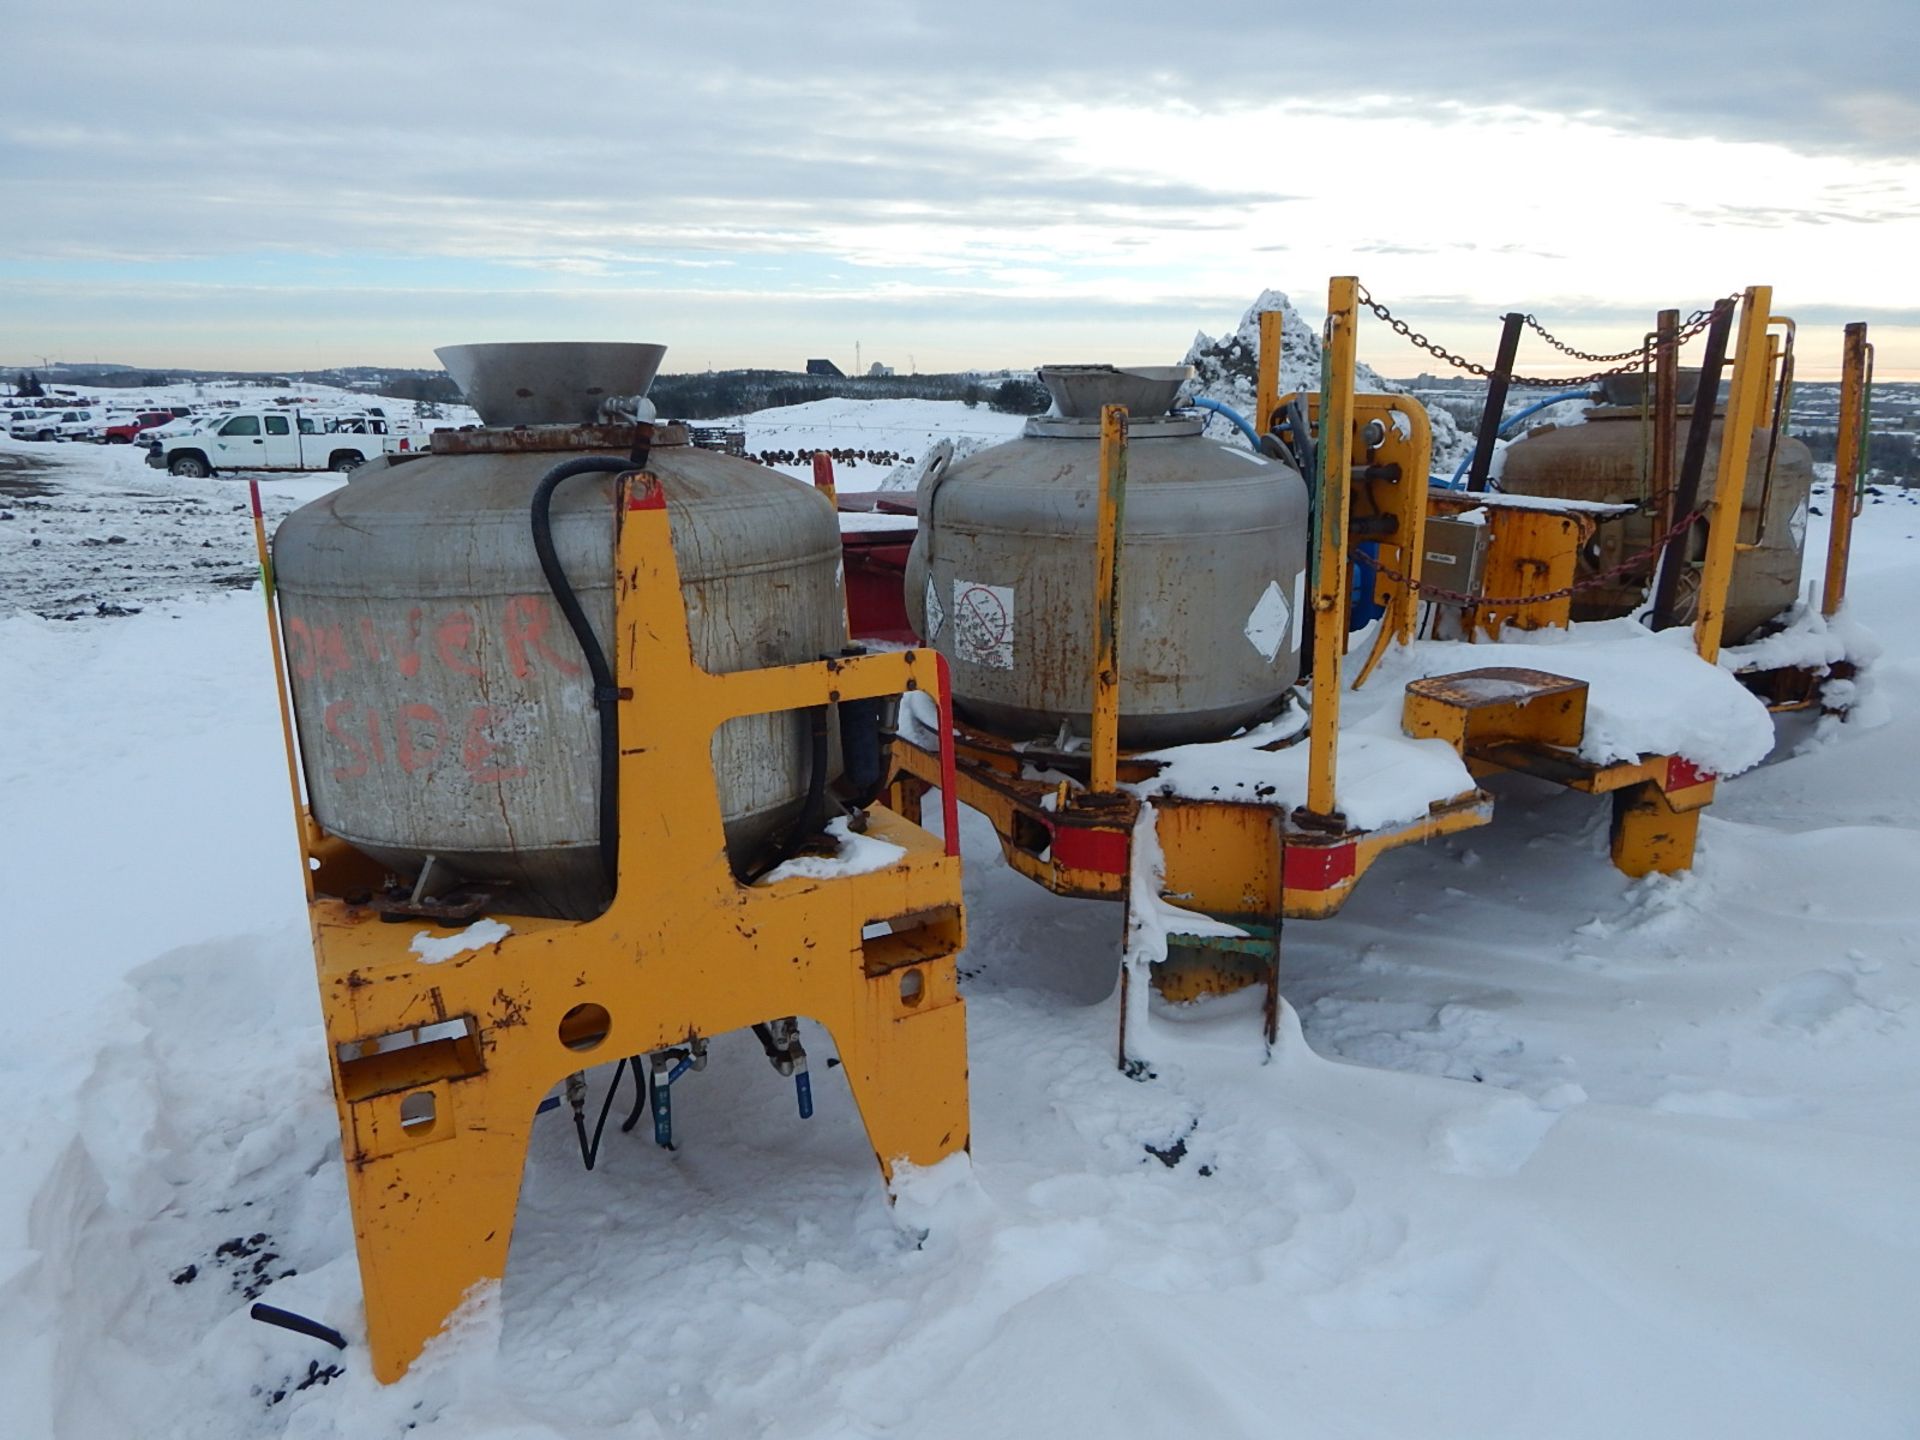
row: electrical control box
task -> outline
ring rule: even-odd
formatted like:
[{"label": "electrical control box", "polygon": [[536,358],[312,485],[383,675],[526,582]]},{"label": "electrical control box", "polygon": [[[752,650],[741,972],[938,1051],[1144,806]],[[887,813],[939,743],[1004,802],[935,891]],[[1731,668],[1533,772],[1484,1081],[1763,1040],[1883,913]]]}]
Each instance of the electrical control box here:
[{"label": "electrical control box", "polygon": [[[1480,595],[1490,530],[1486,524],[1455,518],[1429,517],[1424,528],[1424,542],[1419,576],[1423,584],[1466,595]],[[1431,594],[1425,597],[1442,605],[1461,606],[1466,602],[1443,595]]]}]

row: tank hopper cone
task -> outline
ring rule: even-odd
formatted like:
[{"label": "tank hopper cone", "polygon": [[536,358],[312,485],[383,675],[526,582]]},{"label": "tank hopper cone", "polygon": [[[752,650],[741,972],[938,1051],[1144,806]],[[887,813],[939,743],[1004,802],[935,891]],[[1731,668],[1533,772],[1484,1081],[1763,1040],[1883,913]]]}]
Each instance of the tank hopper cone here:
[{"label": "tank hopper cone", "polygon": [[[486,426],[502,428],[543,425],[586,425],[609,419],[608,402],[641,399],[651,386],[667,348],[661,344],[616,342],[505,342],[444,346],[434,352]],[[649,419],[652,412],[633,416],[628,408],[622,418]]]}]

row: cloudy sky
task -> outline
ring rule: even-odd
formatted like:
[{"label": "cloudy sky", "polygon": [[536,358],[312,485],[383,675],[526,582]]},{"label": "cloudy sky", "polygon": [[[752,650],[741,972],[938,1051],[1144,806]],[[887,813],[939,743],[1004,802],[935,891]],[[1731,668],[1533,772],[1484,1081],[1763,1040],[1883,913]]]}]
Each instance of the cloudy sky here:
[{"label": "cloudy sky", "polygon": [[[1920,0],[1622,0],[1598,6],[1381,0],[1322,8],[1222,0],[1197,9],[1085,0],[818,0],[438,5],[415,0],[296,7],[200,0],[189,6],[5,7],[0,56],[0,363],[45,357],[202,366],[431,365],[439,343],[530,338],[638,339],[669,344],[668,369],[797,364],[809,354],[934,370],[1072,359],[1177,360],[1197,328],[1226,329],[1262,287],[1283,288],[1317,317],[1329,274],[1352,273],[1437,340],[1490,360],[1501,311],[1526,309],[1588,349],[1633,344],[1662,305],[1686,309],[1758,281],[1801,323],[1803,376],[1835,372],[1841,322],[1872,321],[1883,375],[1920,376]],[[1377,322],[1362,330],[1363,356],[1391,375],[1432,368]]]}]

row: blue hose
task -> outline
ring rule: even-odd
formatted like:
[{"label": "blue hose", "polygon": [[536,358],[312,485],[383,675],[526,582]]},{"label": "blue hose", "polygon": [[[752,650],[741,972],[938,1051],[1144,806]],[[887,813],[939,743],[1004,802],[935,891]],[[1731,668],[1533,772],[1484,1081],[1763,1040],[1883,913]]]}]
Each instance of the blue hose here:
[{"label": "blue hose", "polygon": [[1256,453],[1263,454],[1257,433],[1249,422],[1240,414],[1232,408],[1220,402],[1196,397],[1187,402],[1192,406],[1221,415],[1229,420],[1240,430]]},{"label": "blue hose", "polygon": [[[1598,392],[1575,392],[1550,397],[1528,406],[1502,422],[1496,432],[1496,436],[1503,436],[1522,421],[1543,410],[1552,406],[1574,400],[1596,400],[1602,398]],[[1473,456],[1470,449],[1461,460],[1450,480],[1446,484],[1446,488],[1462,489],[1463,478]]]}]

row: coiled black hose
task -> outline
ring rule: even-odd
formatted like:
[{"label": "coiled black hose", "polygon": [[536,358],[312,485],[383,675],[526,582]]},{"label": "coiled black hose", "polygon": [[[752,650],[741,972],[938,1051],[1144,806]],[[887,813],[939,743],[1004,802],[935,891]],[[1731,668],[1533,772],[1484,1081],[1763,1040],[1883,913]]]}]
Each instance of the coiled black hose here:
[{"label": "coiled black hose", "polygon": [[532,539],[544,576],[587,661],[599,723],[600,770],[598,831],[601,860],[610,895],[617,884],[618,840],[618,689],[605,655],[559,559],[552,539],[550,509],[554,491],[566,480],[585,474],[626,472],[636,468],[630,459],[600,455],[571,458],[554,466],[541,477],[530,503]]}]

